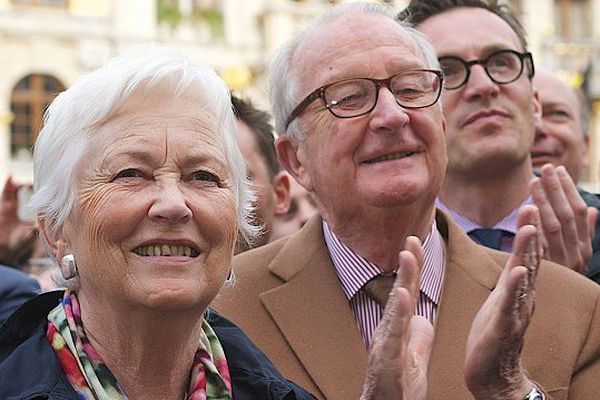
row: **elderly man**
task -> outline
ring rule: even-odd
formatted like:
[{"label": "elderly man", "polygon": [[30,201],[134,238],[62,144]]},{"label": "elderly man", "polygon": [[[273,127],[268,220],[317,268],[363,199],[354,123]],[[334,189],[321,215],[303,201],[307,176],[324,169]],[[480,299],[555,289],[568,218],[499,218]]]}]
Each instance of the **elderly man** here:
[{"label": "elderly man", "polygon": [[[563,267],[544,261],[538,271],[537,210],[532,205],[521,210],[512,254],[496,252],[477,245],[443,212],[436,213],[434,202],[443,181],[446,164],[445,122],[438,99],[443,81],[433,49],[420,34],[397,23],[381,5],[353,3],[334,9],[280,50],[272,69],[271,82],[276,130],[281,133],[275,145],[281,163],[315,198],[321,217],[313,217],[296,235],[235,257],[238,279],[230,296],[223,296],[215,307],[241,325],[287,376],[323,399],[358,399],[367,366],[383,362],[388,371],[407,370],[402,379],[389,381],[401,387],[396,398],[425,399],[423,391],[412,389],[426,387],[427,399],[540,399],[544,391],[559,398],[594,398],[600,389],[597,376],[600,372],[600,287]],[[422,266],[420,286],[413,290],[393,289],[388,310],[415,310],[421,319],[411,318],[410,329],[397,329],[382,317],[394,272],[404,281],[415,263]],[[398,340],[398,348],[369,347],[375,332]],[[382,360],[374,355],[389,354],[391,359]],[[434,334],[433,345],[426,338]]]},{"label": "elderly man", "polygon": [[473,239],[486,246],[509,252],[517,226],[517,212],[523,205],[535,203],[540,210],[545,252],[544,257],[582,273],[586,273],[592,252],[590,227],[595,224],[597,209],[586,207],[564,167],[545,166],[541,168],[541,177],[533,179],[530,153],[534,139],[535,126],[541,115],[540,104],[531,82],[534,72],[533,59],[527,48],[524,30],[509,8],[493,0],[443,0],[434,2],[423,0],[412,0],[399,17],[415,24],[419,30],[427,35],[436,50],[446,79],[442,101],[448,128],[448,168],[445,181],[440,191],[438,205],[453,216],[461,226]]},{"label": "elderly man", "polygon": [[[541,123],[536,124],[535,139],[531,152],[532,163],[535,170],[539,171],[544,164],[551,163],[556,166],[563,165],[576,184],[580,179],[582,170],[588,163],[589,128],[589,113],[580,96],[565,82],[552,71],[538,69],[533,79],[534,88],[537,90],[542,110],[542,118]],[[594,238],[592,242],[594,252],[586,275],[600,284],[600,218],[596,222]],[[579,188],[579,193],[587,205],[600,209],[600,197],[596,194],[591,193]]]},{"label": "elderly man", "polygon": [[547,163],[551,163],[556,166],[563,165],[575,183],[579,182],[583,168],[588,165],[589,128],[589,114],[579,95],[554,72],[538,68],[533,79],[534,87],[538,94],[541,105],[542,117],[541,123],[536,124],[535,139],[531,153],[531,158],[534,169],[538,170]]}]

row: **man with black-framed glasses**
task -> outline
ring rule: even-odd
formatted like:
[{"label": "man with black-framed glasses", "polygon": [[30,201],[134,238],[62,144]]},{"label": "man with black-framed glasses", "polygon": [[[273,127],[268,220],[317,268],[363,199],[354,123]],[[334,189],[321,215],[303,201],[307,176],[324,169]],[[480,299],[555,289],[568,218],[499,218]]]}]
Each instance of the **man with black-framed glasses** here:
[{"label": "man with black-framed glasses", "polygon": [[438,206],[451,213],[464,230],[477,242],[497,250],[510,251],[517,226],[517,212],[524,205],[535,204],[540,208],[545,258],[585,274],[592,257],[592,239],[597,210],[586,205],[564,167],[544,166],[541,170],[541,176],[533,179],[530,154],[534,142],[535,128],[541,117],[541,106],[531,81],[535,72],[532,56],[528,51],[524,30],[510,9],[496,1],[470,0],[443,0],[437,1],[413,0],[398,18],[414,23],[429,38],[436,49],[445,78],[445,82],[442,98],[444,113],[448,123],[448,168],[446,178],[439,195]]}]

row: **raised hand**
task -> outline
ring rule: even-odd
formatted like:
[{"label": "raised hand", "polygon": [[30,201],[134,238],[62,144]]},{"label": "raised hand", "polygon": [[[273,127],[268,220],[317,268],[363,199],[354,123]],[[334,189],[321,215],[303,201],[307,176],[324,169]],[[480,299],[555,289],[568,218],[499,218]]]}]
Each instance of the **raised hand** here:
[{"label": "raised hand", "polygon": [[538,268],[542,254],[541,233],[538,228],[539,214],[536,206],[526,206],[520,210],[518,218],[518,229],[515,239],[512,254],[507,262],[496,286],[476,316],[472,324],[467,343],[464,371],[465,381],[469,389],[476,399],[499,399],[508,400],[515,399],[522,400],[529,393],[533,384],[526,375],[521,363],[521,354],[525,333],[533,314],[535,303],[535,286]]},{"label": "raised hand", "polygon": [[588,265],[593,253],[591,242],[594,234],[594,228],[597,215],[597,209],[587,206],[579,194],[574,183],[564,167],[560,166],[555,168],[551,163],[541,167],[541,177],[534,178],[530,183],[530,191],[534,201],[539,210],[543,238],[544,258],[563,265],[583,274],[587,272]]},{"label": "raised hand", "polygon": [[417,237],[411,236],[406,239],[405,249],[399,255],[399,271],[385,309],[384,315],[373,336],[369,354],[367,375],[361,399],[396,400],[425,400],[427,392],[427,371],[434,334],[432,326],[426,318],[414,315],[419,293],[420,273],[423,263],[423,251],[420,241]]},{"label": "raised hand", "polygon": [[18,214],[18,190],[27,185],[15,183],[10,176],[4,186],[0,199],[0,263],[9,264],[14,264],[15,260],[22,254],[31,248],[35,240],[35,229],[33,223],[25,222],[20,220]]}]

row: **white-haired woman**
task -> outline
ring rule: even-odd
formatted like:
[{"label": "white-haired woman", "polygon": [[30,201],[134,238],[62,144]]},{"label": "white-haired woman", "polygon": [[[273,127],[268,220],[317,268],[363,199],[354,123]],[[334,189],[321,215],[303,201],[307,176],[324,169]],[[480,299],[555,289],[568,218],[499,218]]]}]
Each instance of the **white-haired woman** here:
[{"label": "white-haired woman", "polygon": [[60,265],[66,291],[46,293],[23,306],[0,330],[0,399],[42,398],[59,399],[225,399],[313,398],[309,394],[282,378],[271,364],[234,325],[205,310],[230,274],[231,259],[238,230],[251,237],[253,228],[247,223],[249,198],[243,160],[237,147],[235,122],[227,89],[212,69],[193,66],[176,51],[156,45],[140,48],[79,79],[70,89],[58,96],[49,108],[34,151],[35,193],[32,201],[44,239]]}]

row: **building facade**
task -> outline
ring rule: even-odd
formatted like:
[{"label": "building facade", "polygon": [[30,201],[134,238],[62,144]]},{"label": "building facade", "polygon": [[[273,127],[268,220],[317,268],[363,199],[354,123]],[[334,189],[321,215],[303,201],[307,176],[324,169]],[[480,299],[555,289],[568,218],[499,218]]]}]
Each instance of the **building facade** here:
[{"label": "building facade", "polygon": [[[268,104],[264,81],[265,74],[272,52],[310,19],[342,0],[48,0],[0,0],[0,60],[2,64],[0,79],[0,183],[11,173],[19,182],[32,180],[31,147],[40,128],[43,110],[56,93],[70,86],[79,75],[100,65],[112,57],[137,44],[148,42],[166,43],[182,49],[196,62],[213,66],[224,78],[233,90],[254,99],[258,104],[266,108]],[[511,0],[511,5],[521,14],[537,65],[556,70],[575,86],[584,86],[595,107],[590,168],[586,176],[590,189],[596,189],[600,159],[599,119],[600,109],[600,25],[592,22],[600,19],[600,0]],[[386,2],[399,10],[407,4],[408,0],[391,0]]]}]

